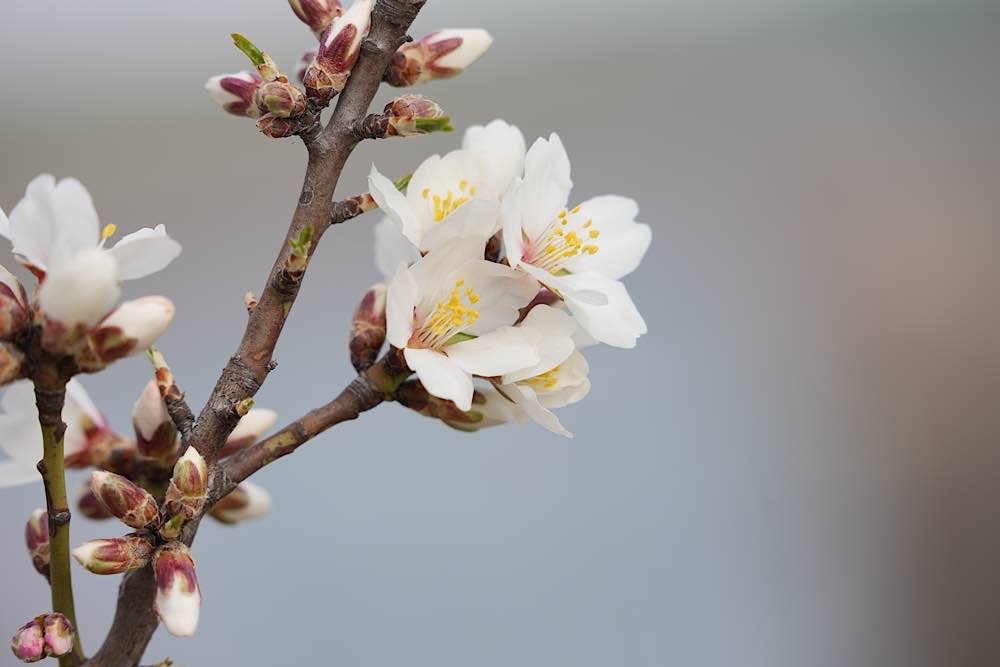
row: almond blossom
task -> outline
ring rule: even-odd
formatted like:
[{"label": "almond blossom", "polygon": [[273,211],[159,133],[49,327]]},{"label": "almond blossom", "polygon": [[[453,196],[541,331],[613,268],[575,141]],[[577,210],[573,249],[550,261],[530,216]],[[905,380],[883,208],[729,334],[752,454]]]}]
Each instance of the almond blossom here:
[{"label": "almond blossom", "polygon": [[388,342],[404,351],[406,362],[432,395],[451,400],[463,411],[470,410],[474,391],[472,375],[487,377],[499,376],[537,364],[541,358],[534,342],[511,326],[518,318],[520,309],[529,303],[538,290],[538,284],[530,276],[482,259],[482,244],[476,239],[458,238],[432,251],[410,267],[401,263],[388,287],[386,312]]},{"label": "almond blossom", "polygon": [[595,197],[568,209],[567,204],[572,186],[569,159],[558,136],[553,133],[548,140],[538,139],[529,150],[525,160],[524,178],[503,201],[502,212],[505,249],[509,264],[530,274],[562,298],[583,329],[597,340],[616,347],[631,348],[646,330],[645,323],[620,280],[636,268],[650,245],[651,231],[650,226],[634,221],[639,208],[633,200],[615,195]]}]

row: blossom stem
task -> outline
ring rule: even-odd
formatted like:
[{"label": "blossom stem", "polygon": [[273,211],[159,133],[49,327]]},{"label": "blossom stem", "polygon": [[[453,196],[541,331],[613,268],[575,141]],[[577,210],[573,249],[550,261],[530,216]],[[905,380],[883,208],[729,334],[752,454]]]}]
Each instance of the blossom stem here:
[{"label": "blossom stem", "polygon": [[35,380],[35,391],[43,442],[43,458],[37,467],[43,478],[49,524],[50,561],[50,577],[52,609],[66,616],[77,630],[74,634],[73,651],[59,658],[60,667],[73,667],[84,660],[75,613],[70,564],[70,515],[66,488],[63,450],[65,426],[62,420],[62,410],[65,399],[65,382],[61,380],[45,383]]}]

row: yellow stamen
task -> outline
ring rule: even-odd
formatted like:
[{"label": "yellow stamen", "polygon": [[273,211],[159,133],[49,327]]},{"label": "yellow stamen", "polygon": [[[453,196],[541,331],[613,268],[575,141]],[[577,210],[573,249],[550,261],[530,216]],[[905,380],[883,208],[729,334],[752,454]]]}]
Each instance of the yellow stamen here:
[{"label": "yellow stamen", "polygon": [[101,230],[101,241],[105,241],[116,233],[118,227],[114,224],[108,224]]}]

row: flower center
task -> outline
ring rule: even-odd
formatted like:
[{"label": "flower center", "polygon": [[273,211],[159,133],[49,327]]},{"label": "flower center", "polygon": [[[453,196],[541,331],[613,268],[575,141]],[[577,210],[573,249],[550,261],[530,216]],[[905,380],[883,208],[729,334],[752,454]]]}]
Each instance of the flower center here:
[{"label": "flower center", "polygon": [[599,246],[596,241],[600,235],[600,231],[593,227],[593,219],[580,220],[580,205],[569,211],[562,209],[556,219],[552,221],[536,243],[530,261],[533,265],[555,274],[561,271],[565,262],[582,254],[593,255],[599,251]]},{"label": "flower center", "polygon": [[543,373],[523,381],[524,384],[528,384],[537,389],[547,390],[551,390],[555,388],[559,382],[559,375],[561,364]]},{"label": "flower center", "polygon": [[481,296],[471,287],[465,286],[465,279],[458,279],[447,297],[440,300],[425,320],[417,335],[417,340],[423,347],[436,348],[441,346],[454,336],[475,323],[480,318],[480,313],[475,307]]},{"label": "flower center", "polygon": [[476,193],[476,186],[469,186],[467,179],[459,182],[457,195],[450,187],[444,196],[432,192],[430,187],[425,187],[420,194],[432,208],[435,222],[440,222],[474,197]]}]

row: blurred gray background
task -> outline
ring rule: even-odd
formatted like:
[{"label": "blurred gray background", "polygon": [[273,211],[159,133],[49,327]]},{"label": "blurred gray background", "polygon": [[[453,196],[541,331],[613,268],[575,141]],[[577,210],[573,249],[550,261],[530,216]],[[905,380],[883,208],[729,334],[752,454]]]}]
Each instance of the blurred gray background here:
[{"label": "blurred gray background", "polygon": [[[276,507],[264,520],[234,528],[206,525],[194,546],[205,600],[198,634],[183,641],[158,631],[146,661],[172,657],[181,665],[511,666],[860,667],[1000,665],[997,502],[1000,498],[1000,12],[995,2],[891,0],[694,0],[591,2],[430,2],[412,30],[418,36],[438,27],[484,26],[497,37],[492,51],[462,78],[423,87],[462,127],[500,117],[520,125],[529,139],[558,130],[572,156],[576,200],[607,192],[635,196],[654,231],[653,249],[628,284],[651,329],[635,351],[594,350],[591,397],[561,414],[577,437],[566,441],[529,425],[465,436],[390,404],[332,431],[254,478],[273,492]],[[290,68],[312,39],[280,0],[5,2],[0,7],[3,107],[0,128],[0,204],[9,210],[37,172],[77,176],[89,186],[103,219],[124,231],[164,222],[185,253],[168,271],[128,286],[128,294],[164,293],[178,304],[178,318],[161,345],[193,404],[200,406],[244,326],[243,292],[260,287],[294,206],[304,162],[298,141],[271,141],[211,105],[200,86],[209,75],[246,67],[227,34],[242,31]],[[257,399],[287,420],[333,396],[350,378],[345,334],[355,300],[375,279],[369,215],[326,236],[276,355],[281,363]],[[43,499],[38,485],[0,491],[0,626],[6,633],[48,606],[46,585],[31,570],[20,539],[24,519]],[[408,173],[425,155],[457,147],[459,133],[361,146],[341,181],[340,195],[357,194],[373,160],[387,175]],[[118,429],[128,429],[131,404],[150,373],[140,357],[84,382]],[[111,618],[118,579],[93,577],[74,565],[84,644],[95,649]],[[117,533],[115,524],[74,521],[74,541]]]}]

